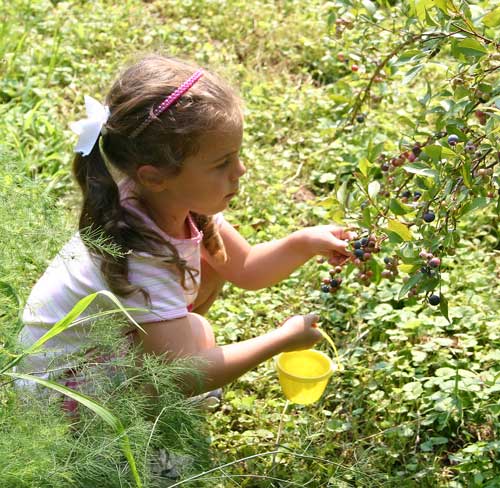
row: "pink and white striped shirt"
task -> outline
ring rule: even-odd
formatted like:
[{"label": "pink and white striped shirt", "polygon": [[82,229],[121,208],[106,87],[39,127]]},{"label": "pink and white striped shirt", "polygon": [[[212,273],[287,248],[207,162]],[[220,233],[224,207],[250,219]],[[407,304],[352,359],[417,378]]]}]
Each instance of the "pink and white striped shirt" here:
[{"label": "pink and white striped shirt", "polygon": [[[147,305],[141,292],[124,298],[118,297],[124,307],[147,308],[147,311],[129,311],[133,318],[140,324],[169,320],[185,316],[192,308],[200,281],[200,268],[202,232],[198,230],[190,215],[187,220],[190,236],[186,239],[180,239],[169,236],[158,227],[141,205],[134,191],[134,182],[130,179],[125,179],[119,186],[122,206],[139,218],[164,239],[176,247],[181,258],[185,260],[188,266],[198,271],[193,281],[186,275],[186,290],[182,287],[175,271],[166,267],[159,259],[145,253],[133,253],[128,256],[129,278],[131,283],[147,291],[152,304]],[[100,258],[90,254],[77,232],[57,255],[32,290],[24,310],[23,317],[24,326],[19,337],[20,343],[25,346],[31,345],[69,312],[79,300],[92,293],[109,288],[100,270]],[[63,367],[58,359],[83,347],[88,347],[88,332],[91,321],[89,320],[68,329],[46,343],[44,354],[30,355],[22,362],[22,371],[45,372],[48,368]],[[99,295],[89,308],[84,312],[84,316],[117,307],[107,298]],[[215,225],[221,225],[224,219],[221,213],[215,216]]]}]

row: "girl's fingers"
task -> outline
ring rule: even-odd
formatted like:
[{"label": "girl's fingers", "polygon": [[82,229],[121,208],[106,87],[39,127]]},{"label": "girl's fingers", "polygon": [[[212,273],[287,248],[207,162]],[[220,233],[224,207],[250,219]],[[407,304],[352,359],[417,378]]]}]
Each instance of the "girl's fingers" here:
[{"label": "girl's fingers", "polygon": [[314,313],[309,313],[304,316],[304,323],[308,326],[313,326],[319,319],[319,318],[318,314]]},{"label": "girl's fingers", "polygon": [[346,228],[335,225],[330,225],[326,227],[328,227],[330,232],[336,237],[339,239],[346,240],[344,239],[351,240],[356,239],[358,236],[353,227],[346,227]]},{"label": "girl's fingers", "polygon": [[334,252],[336,252],[340,254],[346,256],[350,256],[350,252],[346,249],[348,244],[344,241],[334,236],[333,235],[333,240],[332,245],[333,243]]},{"label": "girl's fingers", "polygon": [[337,265],[341,266],[345,264],[346,262],[350,260],[350,257],[347,257],[339,255],[335,253],[328,259],[328,263],[334,266],[338,266]]}]

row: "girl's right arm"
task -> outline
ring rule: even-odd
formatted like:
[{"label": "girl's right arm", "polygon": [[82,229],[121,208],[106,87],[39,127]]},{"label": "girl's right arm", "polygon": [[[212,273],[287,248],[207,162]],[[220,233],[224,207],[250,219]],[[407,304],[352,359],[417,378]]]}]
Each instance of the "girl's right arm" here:
[{"label": "girl's right arm", "polygon": [[282,326],[260,336],[240,342],[221,346],[216,346],[211,326],[204,317],[190,312],[186,317],[168,321],[142,325],[148,335],[139,332],[144,352],[164,356],[167,361],[189,357],[200,360],[199,367],[203,377],[201,388],[195,378],[183,382],[181,386],[185,393],[192,395],[215,389],[231,382],[264,361],[281,352],[310,348],[323,337],[313,325],[319,319],[314,313],[303,316],[294,316],[285,321]]}]

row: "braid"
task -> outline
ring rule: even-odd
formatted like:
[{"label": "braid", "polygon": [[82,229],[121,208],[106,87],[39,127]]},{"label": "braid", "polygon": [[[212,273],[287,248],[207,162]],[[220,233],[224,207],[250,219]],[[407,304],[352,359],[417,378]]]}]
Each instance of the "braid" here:
[{"label": "braid", "polygon": [[214,257],[218,262],[225,263],[227,260],[227,255],[222,238],[215,224],[212,216],[208,216],[191,212],[194,221],[199,230],[203,232],[203,244],[210,255]]}]

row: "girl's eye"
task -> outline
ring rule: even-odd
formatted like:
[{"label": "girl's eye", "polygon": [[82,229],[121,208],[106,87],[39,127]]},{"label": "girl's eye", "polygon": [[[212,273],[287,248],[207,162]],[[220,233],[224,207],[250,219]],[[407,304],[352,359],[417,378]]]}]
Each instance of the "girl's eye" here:
[{"label": "girl's eye", "polygon": [[229,163],[229,160],[224,161],[222,164],[221,164],[215,167],[218,169],[222,169],[226,167]]}]

